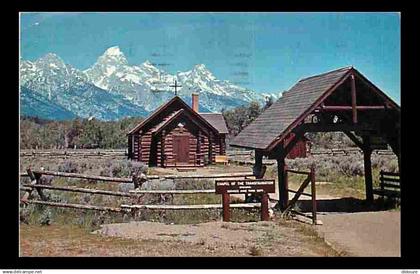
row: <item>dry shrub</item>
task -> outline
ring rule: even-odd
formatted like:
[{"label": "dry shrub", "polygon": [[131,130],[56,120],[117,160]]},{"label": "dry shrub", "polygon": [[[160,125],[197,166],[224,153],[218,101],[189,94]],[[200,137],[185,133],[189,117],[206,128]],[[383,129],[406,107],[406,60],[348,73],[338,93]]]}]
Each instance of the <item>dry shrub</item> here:
[{"label": "dry shrub", "polygon": [[58,170],[59,172],[74,173],[79,173],[79,167],[78,163],[75,162],[70,160],[67,160],[62,163],[58,165]]},{"label": "dry shrub", "polygon": [[39,216],[38,222],[42,225],[50,225],[52,222],[52,213],[50,208],[44,210],[40,217]]},{"label": "dry shrub", "polygon": [[101,177],[102,176],[115,177],[129,177],[134,173],[143,173],[147,174],[148,168],[144,163],[134,161],[126,160],[108,160],[103,168],[100,172]]},{"label": "dry shrub", "polygon": [[[288,167],[291,169],[304,170],[308,170],[313,164],[315,167],[317,176],[326,177],[336,174],[350,177],[357,176],[364,176],[364,163],[362,154],[351,154],[349,155],[337,155],[333,156],[327,155],[320,155],[310,156],[306,158],[286,159]],[[398,170],[398,165],[396,157],[391,155],[382,155],[372,154],[372,168],[394,172]],[[274,165],[273,169],[276,170],[278,166]]]},{"label": "dry shrub", "polygon": [[46,175],[42,175],[40,178],[40,184],[45,185],[52,185],[52,181],[54,177],[55,176]]},{"label": "dry shrub", "polygon": [[214,189],[214,180],[204,179],[179,179],[175,180],[175,188],[178,189]]},{"label": "dry shrub", "polygon": [[142,185],[141,189],[152,190],[165,190],[178,189],[173,179],[152,179],[147,181]]}]

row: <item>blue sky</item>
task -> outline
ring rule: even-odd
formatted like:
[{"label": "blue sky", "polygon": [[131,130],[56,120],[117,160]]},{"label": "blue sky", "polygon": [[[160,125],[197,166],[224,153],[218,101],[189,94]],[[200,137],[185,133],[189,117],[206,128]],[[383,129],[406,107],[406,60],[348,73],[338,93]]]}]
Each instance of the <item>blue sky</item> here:
[{"label": "blue sky", "polygon": [[119,46],[131,64],[139,64],[148,59],[160,68],[172,73],[189,70],[196,64],[205,64],[218,79],[228,80],[260,92],[276,92],[287,90],[302,78],[346,66],[352,65],[395,100],[400,103],[400,15],[396,13],[23,13],[21,17],[21,56],[25,59],[34,60],[50,52],[58,54],[66,62],[80,69],[85,69],[92,65],[105,50],[112,46]]}]

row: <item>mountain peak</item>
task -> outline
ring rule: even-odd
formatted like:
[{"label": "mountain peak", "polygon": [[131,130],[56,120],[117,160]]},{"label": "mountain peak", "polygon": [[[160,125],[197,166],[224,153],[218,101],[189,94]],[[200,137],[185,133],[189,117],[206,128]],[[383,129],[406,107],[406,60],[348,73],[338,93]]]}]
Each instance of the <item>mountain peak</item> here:
[{"label": "mountain peak", "polygon": [[64,61],[57,55],[54,53],[47,53],[47,54],[41,57],[34,62],[34,65],[38,67],[39,66],[44,67],[46,66],[56,68],[63,68],[66,66]]},{"label": "mountain peak", "polygon": [[144,66],[149,67],[154,67],[154,65],[148,60],[147,60],[141,64]]},{"label": "mountain peak", "polygon": [[54,53],[47,53],[47,54],[39,58],[37,61],[51,61],[49,62],[53,61],[63,63],[65,62],[56,54]]},{"label": "mountain peak", "polygon": [[191,72],[192,72],[192,76],[195,78],[204,80],[205,81],[211,81],[216,80],[216,78],[212,73],[212,72],[208,70],[204,64],[198,64],[194,66]]},{"label": "mountain peak", "polygon": [[201,70],[207,70],[206,66],[203,64],[198,64],[194,66],[194,69]]},{"label": "mountain peak", "polygon": [[98,59],[97,63],[107,65],[111,64],[112,65],[128,65],[128,62],[124,54],[117,45],[112,47],[108,48]]},{"label": "mountain peak", "polygon": [[124,55],[120,49],[119,46],[114,46],[109,48],[104,52],[103,56],[104,55],[111,56],[124,56]]}]

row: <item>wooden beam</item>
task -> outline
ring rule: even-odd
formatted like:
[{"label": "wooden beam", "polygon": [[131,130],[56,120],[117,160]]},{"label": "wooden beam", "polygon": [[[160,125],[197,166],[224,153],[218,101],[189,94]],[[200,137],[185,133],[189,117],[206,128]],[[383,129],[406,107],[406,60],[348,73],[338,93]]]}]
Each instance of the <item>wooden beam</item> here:
[{"label": "wooden beam", "polygon": [[215,190],[213,189],[198,189],[196,190],[131,190],[128,192],[135,194],[215,194]]},{"label": "wooden beam", "polygon": [[222,196],[223,215],[223,221],[225,222],[229,222],[230,220],[230,195],[227,193],[223,193]]},{"label": "wooden beam", "polygon": [[354,74],[351,74],[351,92],[352,110],[352,120],[354,124],[357,124],[357,112],[356,105],[357,107],[356,96],[356,89],[355,78]]},{"label": "wooden beam", "polygon": [[342,131],[360,148],[360,149],[364,150],[365,147],[364,146],[363,142],[358,139],[354,134],[349,131]]},{"label": "wooden beam", "polygon": [[52,202],[43,201],[35,200],[28,200],[28,203],[34,204],[38,204],[56,207],[73,208],[77,209],[94,210],[104,211],[115,212],[119,212],[124,211],[123,209],[119,208],[108,207],[100,206],[87,205],[75,204],[66,203]]},{"label": "wooden beam", "polygon": [[311,188],[312,206],[312,214],[313,224],[316,225],[317,223],[317,206],[316,195],[316,191],[315,172],[315,167],[313,166],[311,166],[310,176],[311,184]]},{"label": "wooden beam", "polygon": [[278,171],[277,169],[278,174],[278,178],[279,202],[280,209],[283,211],[287,207],[288,197],[288,189],[286,179],[286,166],[284,156],[283,158],[279,158],[277,159]]},{"label": "wooden beam", "polygon": [[364,163],[365,183],[366,197],[366,201],[371,202],[373,202],[374,197],[373,194],[372,172],[371,163],[371,158],[372,150],[370,147],[370,143],[369,138],[368,136],[363,138],[363,141],[365,149],[363,150],[364,158]]},{"label": "wooden beam", "polygon": [[342,123],[328,124],[306,123],[305,123],[295,128],[294,132],[336,132],[343,131],[341,132],[348,131],[379,131],[379,125],[357,124],[346,124]]},{"label": "wooden beam", "polygon": [[[191,210],[214,209],[222,209],[224,205],[220,204],[197,204],[195,205],[121,205],[122,210],[123,209],[140,209],[161,210]],[[237,204],[230,204],[229,206],[232,208],[260,208],[262,204],[258,203],[239,203]]]},{"label": "wooden beam", "polygon": [[[320,110],[329,111],[339,111],[343,110],[347,111],[352,110],[353,112],[353,106],[324,106],[320,108]],[[355,106],[355,109],[359,111],[360,110],[384,110],[385,108],[385,106]]]},{"label": "wooden beam", "polygon": [[100,176],[90,175],[75,173],[69,173],[53,171],[33,171],[34,174],[39,174],[55,176],[62,177],[75,178],[86,179],[104,181],[122,183],[132,183],[132,179],[130,178],[124,178],[108,177]]},{"label": "wooden beam", "polygon": [[236,172],[232,173],[228,173],[203,175],[194,174],[190,175],[151,175],[147,176],[147,179],[205,179],[226,178],[247,177],[255,176],[252,172],[240,172],[234,173]]},{"label": "wooden beam", "polygon": [[310,175],[310,172],[302,171],[287,169],[287,172],[299,174],[304,175]]},{"label": "wooden beam", "polygon": [[[312,195],[308,193],[303,192],[301,193],[299,194],[301,195],[311,197]],[[290,189],[288,189],[288,191],[294,193],[298,193],[298,191]]]},{"label": "wooden beam", "polygon": [[[236,173],[223,173],[219,174],[199,175],[195,174],[189,175],[151,175],[147,176],[147,180],[156,179],[206,179],[225,178],[248,177],[254,176],[252,172],[238,172]],[[53,171],[33,171],[35,175],[36,173],[61,177],[77,178],[95,180],[116,182],[123,183],[132,183],[132,178],[126,178],[108,177],[92,175],[83,174],[75,173],[68,173]]]},{"label": "wooden beam", "polygon": [[[129,197],[134,197],[135,195],[124,192],[109,191],[103,190],[91,189],[72,187],[57,186],[43,185],[36,185],[37,188],[53,190],[57,190],[64,191],[73,192],[84,193],[97,194],[114,196]],[[24,187],[31,187],[31,184],[23,184]]]},{"label": "wooden beam", "polygon": [[253,173],[257,179],[259,179],[263,177],[265,175],[260,173],[262,173],[263,165],[263,155],[261,150],[255,150],[255,161],[253,169]]},{"label": "wooden beam", "polygon": [[39,195],[43,201],[47,201],[47,197],[43,194],[42,189],[38,188],[35,188],[36,185],[39,184],[39,179],[41,176],[41,175],[34,173],[29,167],[27,170],[27,173],[31,180],[31,183],[26,187],[31,187],[31,190],[28,190],[23,196],[21,200],[21,201],[26,203],[28,200],[34,188],[36,189]]},{"label": "wooden beam", "polygon": [[267,193],[263,193],[261,201],[261,221],[269,221],[269,211],[268,213],[269,207],[269,198]]},{"label": "wooden beam", "polygon": [[284,211],[282,212],[284,213],[291,209],[296,202],[302,194],[304,190],[309,184],[311,181],[311,179],[309,175],[304,181],[296,192],[296,193],[292,199],[286,206]]},{"label": "wooden beam", "polygon": [[365,77],[360,73],[356,70],[357,71],[353,71],[353,73],[356,73],[356,77],[361,81],[372,89],[373,89],[375,93],[379,95],[385,101],[397,110],[400,111],[400,106],[399,106],[389,97],[371,82],[370,81],[370,80]]}]

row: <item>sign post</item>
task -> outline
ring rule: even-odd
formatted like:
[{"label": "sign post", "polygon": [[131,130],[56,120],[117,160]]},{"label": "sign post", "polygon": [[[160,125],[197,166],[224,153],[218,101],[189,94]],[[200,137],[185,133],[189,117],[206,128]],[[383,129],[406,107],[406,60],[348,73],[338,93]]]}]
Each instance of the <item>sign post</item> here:
[{"label": "sign post", "polygon": [[215,180],[215,188],[216,194],[222,194],[223,214],[223,221],[227,222],[230,221],[230,208],[229,204],[230,200],[230,194],[262,194],[261,205],[261,221],[268,221],[269,219],[268,209],[269,205],[268,204],[269,198],[267,193],[275,193],[275,180],[253,179],[246,179],[244,180]]},{"label": "sign post", "polygon": [[223,193],[222,195],[223,213],[223,221],[228,222],[230,221],[230,195],[226,193]]}]

